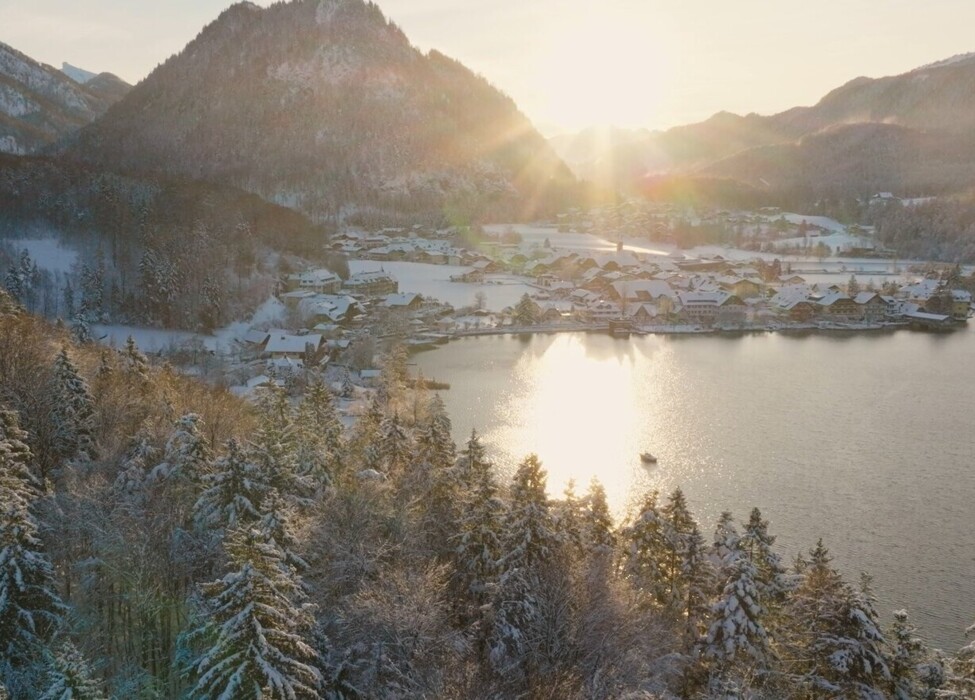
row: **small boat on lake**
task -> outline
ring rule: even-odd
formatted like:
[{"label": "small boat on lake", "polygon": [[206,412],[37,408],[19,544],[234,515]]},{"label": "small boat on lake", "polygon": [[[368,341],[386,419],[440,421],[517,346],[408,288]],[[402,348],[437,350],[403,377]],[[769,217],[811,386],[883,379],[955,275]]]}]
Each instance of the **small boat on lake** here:
[{"label": "small boat on lake", "polygon": [[657,464],[657,458],[649,452],[643,452],[640,456],[642,462],[646,464]]}]

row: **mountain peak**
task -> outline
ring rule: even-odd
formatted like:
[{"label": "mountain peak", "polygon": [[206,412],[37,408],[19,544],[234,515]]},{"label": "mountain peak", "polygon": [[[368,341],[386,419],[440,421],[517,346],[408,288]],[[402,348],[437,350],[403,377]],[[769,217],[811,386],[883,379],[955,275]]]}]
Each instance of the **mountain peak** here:
[{"label": "mountain peak", "polygon": [[402,212],[405,202],[415,211],[442,212],[449,201],[463,201],[466,208],[513,209],[553,186],[571,186],[572,176],[510,99],[464,66],[433,51],[424,56],[374,3],[361,0],[291,0],[253,12],[240,3],[225,11],[184,49],[156,69],[106,117],[82,132],[66,152],[83,161],[116,169],[153,170],[234,185],[324,219],[348,211]]},{"label": "mountain peak", "polygon": [[62,62],[61,72],[63,73],[76,82],[80,84],[86,84],[98,74],[74,66],[66,62]]}]

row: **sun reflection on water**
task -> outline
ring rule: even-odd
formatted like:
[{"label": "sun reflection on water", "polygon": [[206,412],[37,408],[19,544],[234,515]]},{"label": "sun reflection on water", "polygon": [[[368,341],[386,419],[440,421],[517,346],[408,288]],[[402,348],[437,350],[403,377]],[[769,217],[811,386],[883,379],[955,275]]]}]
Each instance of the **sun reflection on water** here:
[{"label": "sun reflection on water", "polygon": [[510,469],[527,454],[534,452],[541,458],[549,476],[549,493],[559,495],[573,479],[578,493],[584,492],[592,478],[597,478],[606,489],[609,500],[617,512],[634,497],[634,482],[653,489],[665,486],[658,468],[644,468],[638,455],[645,450],[656,454],[663,466],[679,446],[672,443],[672,431],[668,429],[666,406],[672,389],[665,362],[653,362],[657,355],[667,355],[668,349],[650,348],[650,357],[637,362],[637,354],[646,355],[648,349],[624,342],[596,350],[578,336],[560,336],[521,355],[514,369],[513,390],[506,395],[499,412],[503,418],[484,438],[488,444],[500,447],[505,454],[499,456],[503,468]]}]

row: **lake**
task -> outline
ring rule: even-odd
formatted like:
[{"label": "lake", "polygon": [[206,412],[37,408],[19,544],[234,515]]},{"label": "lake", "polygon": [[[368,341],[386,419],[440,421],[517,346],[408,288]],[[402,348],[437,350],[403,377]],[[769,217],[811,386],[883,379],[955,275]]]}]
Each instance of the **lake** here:
[{"label": "lake", "polygon": [[[602,482],[619,517],[649,488],[666,494],[680,485],[708,538],[722,510],[731,510],[740,524],[759,505],[786,562],[822,537],[848,581],[855,582],[861,569],[873,575],[882,614],[906,607],[923,634],[937,646],[954,652],[975,617],[975,330],[968,328],[950,334],[898,333],[860,334],[643,336],[620,339],[601,334],[490,336],[463,339],[413,357],[426,376],[452,384],[443,394],[459,447],[476,426],[499,469],[508,474],[526,453],[537,452],[548,472],[550,493],[558,496],[571,478],[582,493],[593,476]],[[652,469],[642,467],[638,454],[649,449],[660,461]]]}]

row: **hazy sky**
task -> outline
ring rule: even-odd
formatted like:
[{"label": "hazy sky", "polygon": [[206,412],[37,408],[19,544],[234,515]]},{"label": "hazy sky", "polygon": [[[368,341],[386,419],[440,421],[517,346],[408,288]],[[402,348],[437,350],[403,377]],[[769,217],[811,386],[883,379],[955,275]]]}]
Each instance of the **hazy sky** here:
[{"label": "hazy sky", "polygon": [[[975,2],[969,0],[582,0],[379,0],[379,5],[421,49],[435,48],[460,60],[506,92],[548,134],[595,125],[660,128],[703,119],[718,111],[771,113],[797,105],[815,103],[825,92],[861,74],[877,78],[975,49]],[[183,46],[230,3],[223,0],[0,0],[0,40],[42,61],[59,66],[63,60],[93,71],[109,70],[134,83]]]}]

